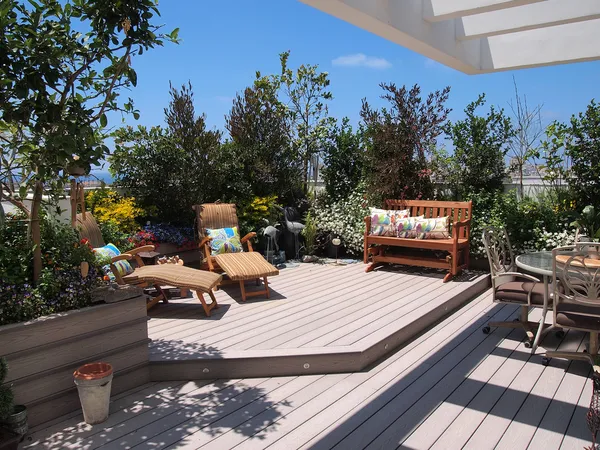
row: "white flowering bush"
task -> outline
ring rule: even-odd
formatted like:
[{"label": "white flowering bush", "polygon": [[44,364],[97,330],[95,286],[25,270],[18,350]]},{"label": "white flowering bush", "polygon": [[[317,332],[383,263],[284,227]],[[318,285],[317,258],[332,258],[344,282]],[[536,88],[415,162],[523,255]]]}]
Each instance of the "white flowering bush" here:
[{"label": "white flowering bush", "polygon": [[325,196],[320,196],[315,199],[311,208],[311,213],[317,225],[318,230],[323,233],[329,233],[338,235],[349,254],[360,255],[363,250],[364,231],[365,227],[364,218],[369,215],[369,209],[366,204],[364,189],[360,186],[350,194],[347,198],[337,201],[331,201]]},{"label": "white flowering bush", "polygon": [[523,243],[522,251],[526,253],[530,252],[547,250],[548,251],[558,247],[575,244],[575,229],[567,229],[561,232],[554,232],[546,231],[546,229],[535,228],[534,231],[534,238]]}]

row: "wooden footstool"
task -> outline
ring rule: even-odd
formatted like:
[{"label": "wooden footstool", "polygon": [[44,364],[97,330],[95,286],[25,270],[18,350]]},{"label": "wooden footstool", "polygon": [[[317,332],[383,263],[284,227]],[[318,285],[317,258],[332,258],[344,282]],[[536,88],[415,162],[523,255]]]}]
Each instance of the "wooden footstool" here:
[{"label": "wooden footstool", "polygon": [[[215,258],[218,264],[232,281],[239,281],[243,302],[250,296],[255,296],[263,294],[269,299],[268,276],[274,276],[279,274],[279,270],[268,262],[257,252],[244,252],[242,253],[229,253],[217,255]],[[259,281],[261,277],[264,282],[265,291],[250,292],[246,293],[244,283],[247,280],[255,280]]]}]

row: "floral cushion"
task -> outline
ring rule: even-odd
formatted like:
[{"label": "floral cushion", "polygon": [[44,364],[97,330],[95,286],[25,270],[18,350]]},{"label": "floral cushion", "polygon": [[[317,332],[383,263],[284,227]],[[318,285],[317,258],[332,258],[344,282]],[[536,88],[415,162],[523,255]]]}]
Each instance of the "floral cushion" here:
[{"label": "floral cushion", "polygon": [[374,208],[371,208],[371,235],[386,236],[397,236],[397,222],[410,216],[410,210],[386,210]]},{"label": "floral cushion", "polygon": [[211,238],[210,247],[211,245],[211,254],[216,255],[226,253],[234,253],[243,252],[243,248],[237,227],[231,227],[233,228],[211,229],[206,229],[207,236]]},{"label": "floral cushion", "polygon": [[[93,251],[109,258],[112,258],[120,255],[121,253],[117,247],[113,244],[109,243],[103,247],[95,248],[94,247]],[[120,276],[124,276],[132,273],[134,269],[129,262],[130,261],[123,260],[113,263]],[[113,273],[109,264],[102,267],[104,273],[108,276],[110,281],[114,281],[117,279]]]},{"label": "floral cushion", "polygon": [[450,238],[449,227],[449,216],[444,217],[424,219],[418,220],[415,227],[417,235],[417,239],[446,239]]},{"label": "floral cushion", "polygon": [[396,224],[396,237],[403,238],[417,238],[416,226],[419,221],[424,219],[424,216],[420,216],[416,217],[409,217],[402,219],[398,220]]}]

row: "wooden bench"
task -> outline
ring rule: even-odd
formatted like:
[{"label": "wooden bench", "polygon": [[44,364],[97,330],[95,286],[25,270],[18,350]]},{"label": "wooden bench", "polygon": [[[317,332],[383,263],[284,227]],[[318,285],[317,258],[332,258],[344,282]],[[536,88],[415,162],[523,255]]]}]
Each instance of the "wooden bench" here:
[{"label": "wooden bench", "polygon": [[[386,200],[386,207],[391,210],[400,210],[409,209],[411,217],[423,216],[427,218],[435,218],[449,216],[451,224],[451,238],[445,239],[413,239],[374,235],[371,235],[371,216],[365,218],[366,227],[364,241],[364,264],[372,263],[365,272],[373,270],[376,266],[382,263],[392,263],[434,268],[449,269],[448,274],[444,277],[444,282],[448,281],[469,265],[469,248],[472,202],[455,202],[412,200]],[[431,255],[390,254],[390,247],[400,247],[445,252],[444,256],[438,257]]]}]

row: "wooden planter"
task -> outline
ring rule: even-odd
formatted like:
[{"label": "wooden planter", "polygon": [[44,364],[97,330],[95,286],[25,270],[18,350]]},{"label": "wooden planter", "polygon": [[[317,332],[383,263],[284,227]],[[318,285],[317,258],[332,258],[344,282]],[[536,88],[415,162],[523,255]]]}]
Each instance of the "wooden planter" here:
[{"label": "wooden planter", "polygon": [[13,387],[15,403],[27,405],[29,415],[29,426],[35,426],[81,408],[78,393],[73,381],[73,372],[82,364],[97,361],[108,361],[116,371],[111,394],[115,395],[149,381],[148,356],[148,340],[146,305],[145,297],[135,290],[127,301],[99,305],[44,317],[28,322],[0,326],[0,356],[5,356],[9,365],[7,380]]},{"label": "wooden planter", "polygon": [[159,243],[159,247],[155,250],[162,256],[173,256],[178,255],[185,263],[199,261],[202,255],[199,249],[179,250],[175,244],[169,243]]}]

